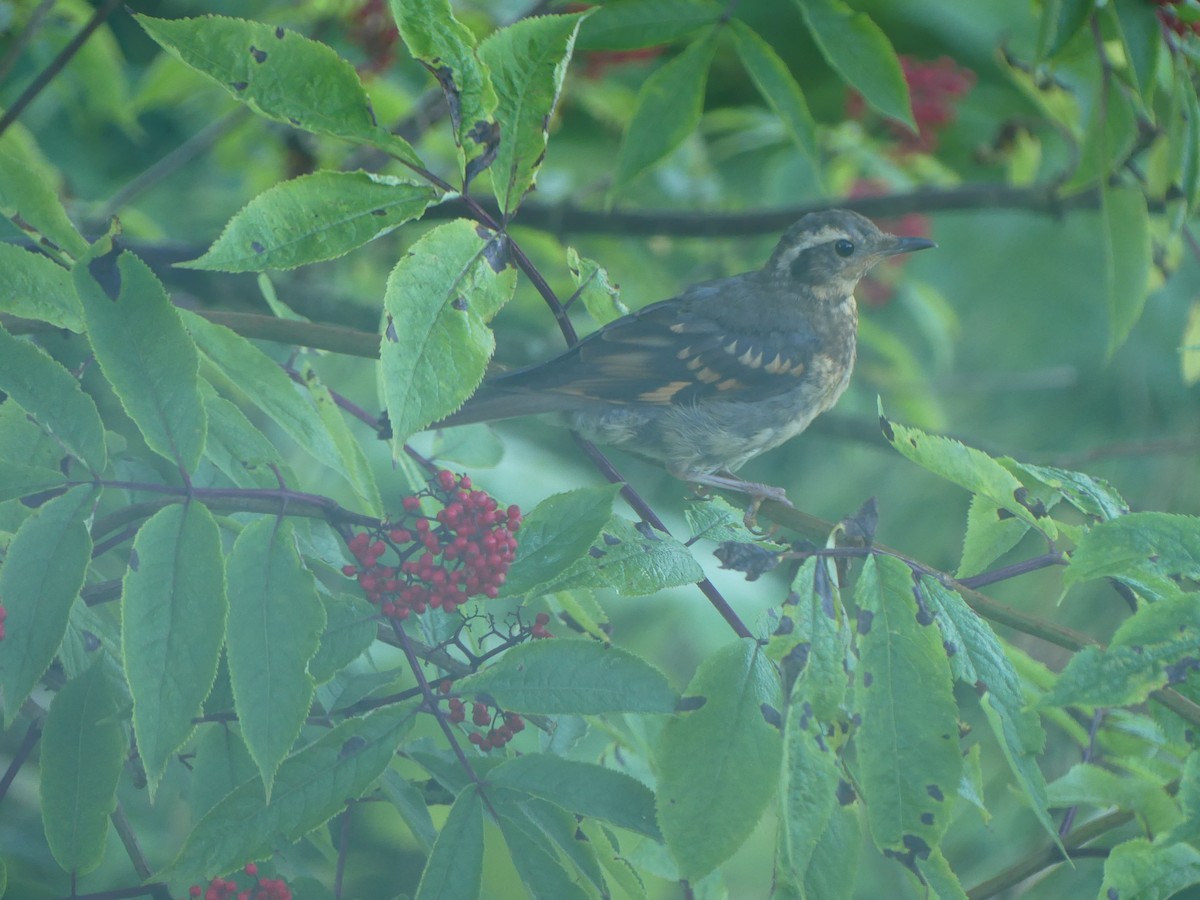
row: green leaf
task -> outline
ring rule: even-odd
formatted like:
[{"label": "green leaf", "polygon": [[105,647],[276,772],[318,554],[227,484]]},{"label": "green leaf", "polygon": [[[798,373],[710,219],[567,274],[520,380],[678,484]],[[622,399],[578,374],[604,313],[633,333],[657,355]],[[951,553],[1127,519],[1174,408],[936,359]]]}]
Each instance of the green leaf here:
[{"label": "green leaf", "polygon": [[56,327],[79,333],[84,331],[82,311],[69,271],[45,256],[8,243],[0,243],[0,294],[4,299],[4,313],[46,322]]},{"label": "green leaf", "polygon": [[546,151],[548,128],[558,100],[581,20],[586,14],[537,16],[522,19],[491,34],[478,48],[479,57],[488,69],[499,98],[495,116],[501,125],[500,143],[490,170],[494,194],[505,216],[511,215],[533,185]]},{"label": "green leaf", "polygon": [[1169,684],[1184,680],[1200,658],[1200,597],[1195,594],[1179,594],[1144,606],[1122,624],[1105,650],[1090,645],[1073,656],[1053,688],[1041,701],[1044,706],[1076,704],[1107,706],[1121,706],[1144,701],[1151,692]]},{"label": "green leaf", "polygon": [[436,840],[438,833],[434,826],[422,789],[411,781],[401,776],[392,768],[385,772],[380,785],[381,793],[400,815],[412,834],[426,852],[431,850]]},{"label": "green leaf", "polygon": [[923,598],[915,598],[912,571],[900,560],[885,555],[867,558],[856,587],[859,664],[855,673],[856,705],[863,719],[855,738],[860,771],[860,784],[874,841],[881,850],[924,856],[937,846],[949,823],[961,775],[957,714],[948,665],[933,611]]},{"label": "green leaf", "polygon": [[1090,763],[1079,763],[1049,786],[1049,800],[1054,807],[1062,808],[1084,804],[1103,810],[1115,807],[1133,812],[1154,832],[1165,832],[1182,821],[1181,813],[1171,794],[1159,779],[1138,771],[1124,771],[1119,774]]},{"label": "green leaf", "polygon": [[[603,870],[597,856],[596,848],[582,833],[579,826],[583,820],[560,806],[543,799],[528,797],[515,791],[501,790],[493,795],[499,797],[501,815],[513,810],[513,805],[508,802],[509,798],[521,798],[514,812],[520,817],[522,830],[544,845],[544,838],[549,838],[561,853],[602,895],[608,892]],[[589,892],[584,898],[595,896]],[[563,895],[555,892],[554,897]]]},{"label": "green leaf", "polygon": [[1102,189],[1101,211],[1105,253],[1105,282],[1110,324],[1108,351],[1110,355],[1123,343],[1141,315],[1148,293],[1152,254],[1149,217],[1146,198],[1137,188],[1106,188]]},{"label": "green leaf", "polygon": [[63,484],[66,477],[61,471],[37,466],[29,466],[0,460],[0,503],[9,500],[28,496]]},{"label": "green leaf", "polygon": [[1133,146],[1138,134],[1137,118],[1130,102],[1114,78],[1094,99],[1093,107],[1079,146],[1079,161],[1063,188],[1068,191],[1098,185],[1103,190],[1113,169],[1123,161]]},{"label": "green leaf", "polygon": [[607,271],[595,261],[585,257],[581,257],[573,247],[567,247],[568,270],[575,288],[574,296],[582,302],[589,315],[599,324],[605,324],[628,313],[629,309],[619,300],[619,288],[610,281]]},{"label": "green leaf", "polygon": [[63,250],[73,258],[85,254],[88,246],[68,217],[58,195],[57,187],[62,181],[61,175],[45,160],[31,133],[20,122],[12,124],[0,137],[0,214],[13,220],[14,224],[48,250]]},{"label": "green leaf", "polygon": [[1036,514],[1023,503],[1029,493],[1019,480],[998,461],[980,451],[949,438],[928,434],[918,429],[900,424],[885,418],[880,403],[879,408],[881,426],[885,437],[902,455],[931,472],[974,493],[983,495],[999,509],[1003,509],[1052,538],[1058,534],[1054,521],[1043,514]]},{"label": "green leaf", "polygon": [[267,858],[277,846],[294,842],[344,809],[347,800],[362,796],[387,767],[404,735],[411,727],[416,712],[410,705],[382,709],[344,722],[284,761],[278,770],[270,803],[264,800],[264,786],[260,776],[244,783],[227,795],[196,824],[176,859],[155,877],[182,887],[229,872],[249,861]]},{"label": "green leaf", "polygon": [[782,754],[781,723],[781,693],[778,673],[754,640],[745,638],[716,652],[700,666],[684,694],[684,709],[667,723],[655,752],[654,764],[658,777],[657,801],[659,822],[668,847],[684,878],[695,882],[714,870],[740,847],[758,822],[776,790]]},{"label": "green leaf", "polygon": [[1038,62],[1044,61],[1047,56],[1052,57],[1058,54],[1080,31],[1096,7],[1096,0],[1053,0],[1043,4],[1043,20],[1039,43]]},{"label": "green leaf", "polygon": [[617,647],[582,640],[552,639],[513,647],[486,669],[459,682],[456,688],[464,695],[487,694],[502,708],[521,713],[586,715],[616,712],[668,713],[674,710],[677,698],[662,673],[641,658]]},{"label": "green leaf", "polygon": [[452,897],[467,900],[479,897],[482,886],[482,878],[484,843],[483,826],[483,807],[478,787],[469,783],[457,796],[427,860],[416,895],[416,900],[439,900]]},{"label": "green leaf", "polygon": [[187,796],[191,806],[191,821],[198,822],[219,802],[234,789],[256,777],[256,767],[237,732],[222,723],[209,723],[198,728],[193,744],[194,756],[191,762],[190,783]]},{"label": "green leaf", "polygon": [[370,101],[352,65],[327,46],[284,28],[240,19],[215,16],[166,20],[137,14],[137,22],[163,48],[225,89],[230,95],[265,117],[310,131],[373,146],[417,166],[421,160],[407,143],[377,124]]},{"label": "green leaf", "polygon": [[9,544],[0,569],[0,595],[6,608],[5,637],[0,655],[0,686],[3,690],[6,729],[12,723],[30,692],[49,666],[64,637],[71,606],[79,593],[92,550],[92,543],[85,521],[96,502],[96,492],[89,486],[78,486],[42,506],[37,512],[24,520]]},{"label": "green leaf", "polygon": [[714,542],[733,541],[744,541],[750,536],[744,524],[744,510],[737,508],[720,496],[715,494],[708,497],[692,499],[684,505],[684,514],[690,531],[689,544],[701,539]]},{"label": "green leaf", "polygon": [[207,382],[202,382],[202,394],[208,422],[205,450],[205,458],[238,487],[278,487],[278,478],[271,466],[281,473],[287,483],[293,482],[289,468],[284,462],[277,449],[249,420],[235,404],[219,396]]},{"label": "green leaf", "polygon": [[491,771],[488,778],[490,784],[503,786],[548,800],[577,815],[599,819],[653,838],[660,839],[654,815],[654,796],[645,786],[626,774],[594,764],[568,760],[545,754],[529,753],[506,761]]},{"label": "green leaf", "polygon": [[200,350],[220,371],[230,386],[238,391],[246,401],[256,406],[315,459],[347,478],[344,461],[305,388],[295,383],[270,357],[251,342],[224,326],[211,323],[191,312],[185,312],[185,323]]},{"label": "green leaf", "polygon": [[618,484],[584,488],[549,496],[523,518],[515,557],[509,569],[503,591],[504,596],[517,596],[529,594],[553,581],[571,566],[586,555],[594,542],[599,540],[601,529],[611,520],[613,503],[620,489]]},{"label": "green leaf", "polygon": [[692,43],[680,54],[662,66],[646,79],[638,93],[635,109],[619,151],[614,175],[613,192],[621,192],[638,175],[665,157],[695,131],[701,116],[708,71],[716,46],[715,34],[710,31]]},{"label": "green leaf", "polygon": [[495,790],[491,795],[496,813],[495,818],[508,847],[510,857],[531,897],[561,900],[588,900],[588,895],[561,863],[555,851],[552,839],[533,822],[520,801],[520,796],[511,791]]},{"label": "green leaf", "polygon": [[307,665],[317,651],[325,624],[325,613],[315,590],[312,575],[302,566],[290,525],[270,517],[259,517],[240,533],[229,555],[226,574],[229,605],[226,651],[234,698],[244,740],[262,776],[268,799],[271,795],[273,774],[295,741],[310,710],[315,685]]},{"label": "green leaf", "polygon": [[1180,588],[1175,578],[1180,576],[1194,580],[1200,579],[1200,517],[1151,512],[1131,514],[1095,525],[1081,536],[1064,574],[1064,585],[1068,588],[1081,581],[1099,578],[1114,577],[1151,596],[1170,597],[1178,595]]},{"label": "green leaf", "polygon": [[1029,524],[1023,520],[1010,515],[999,507],[991,499],[975,493],[971,498],[963,544],[962,556],[957,573],[959,579],[982,573],[1000,557],[1016,546],[1029,530]]},{"label": "green leaf", "polygon": [[83,675],[68,682],[53,699],[40,742],[40,789],[42,817],[50,849],[62,870],[80,875],[96,868],[103,861],[109,818],[116,806],[116,789],[125,757],[126,741],[120,719],[120,698],[109,674],[107,661],[102,655]]},{"label": "green leaf", "polygon": [[600,7],[586,20],[579,34],[578,44],[579,50],[632,50],[673,43],[717,22],[725,12],[725,7],[713,0],[613,0]]},{"label": "green leaf", "polygon": [[1178,894],[1186,888],[1200,883],[1200,852],[1190,845],[1181,843],[1168,846],[1153,844],[1143,838],[1133,838],[1114,847],[1105,860],[1103,881],[1099,893],[1101,897],[1135,897],[1139,900],[1165,900]]},{"label": "green leaf", "polygon": [[515,287],[516,271],[507,261],[506,238],[467,221],[459,220],[438,226],[413,245],[389,275],[384,301],[386,322],[381,347],[382,398],[393,430],[395,454],[409,436],[457,409],[480,383],[494,348],[494,337],[486,324],[511,296]]},{"label": "green leaf", "polygon": [[[1180,183],[1189,213],[1193,213],[1200,204],[1200,98],[1189,77],[1183,74],[1181,88],[1186,111],[1186,138],[1183,142],[1182,163],[1180,167]],[[1178,72],[1185,73],[1189,71],[1180,61]]]},{"label": "green leaf", "polygon": [[361,656],[374,641],[377,630],[377,609],[366,600],[347,594],[341,594],[334,598],[321,597],[326,623],[317,652],[310,661],[308,666],[309,672],[316,684],[323,684],[351,662]]},{"label": "green leaf", "polygon": [[807,870],[804,874],[804,896],[811,898],[850,897],[856,879],[858,859],[862,840],[862,828],[859,812],[859,804],[835,806],[826,828],[821,835]]},{"label": "green leaf", "polygon": [[1136,0],[1115,0],[1109,7],[1114,10],[1119,26],[1119,30],[1134,85],[1148,107],[1153,97],[1160,45],[1162,44],[1162,26],[1153,6]]},{"label": "green leaf", "polygon": [[1035,465],[1004,458],[999,461],[1016,474],[1030,477],[1057,492],[1074,507],[1087,515],[1106,520],[1129,514],[1129,505],[1110,483],[1103,479],[1079,472],[1053,467]]},{"label": "green leaf", "polygon": [[361,502],[360,510],[368,514],[384,518],[384,506],[371,465],[361,442],[350,427],[332,392],[322,382],[310,364],[304,362],[299,369],[303,381],[315,404],[319,416],[336,447],[347,479]]},{"label": "green leaf", "polygon": [[940,848],[934,848],[928,857],[916,857],[915,862],[916,869],[929,891],[929,895],[940,900],[968,900],[968,896]]},{"label": "green leaf", "polygon": [[151,450],[192,472],[200,460],[205,440],[206,419],[199,391],[199,359],[196,348],[158,278],[142,260],[129,252],[121,252],[114,268],[111,254],[98,255],[102,248],[96,247],[89,258],[78,263],[74,271],[75,286],[83,305],[88,337],[100,368]]},{"label": "green leaf", "polygon": [[480,62],[475,50],[476,42],[472,32],[454,17],[449,0],[388,0],[401,37],[413,57],[422,62],[439,83],[445,95],[456,145],[459,149],[460,174],[472,168],[469,163],[487,154],[495,140],[493,129],[497,98],[487,70]]},{"label": "green leaf", "polygon": [[837,793],[842,774],[834,749],[823,734],[824,724],[813,715],[811,705],[798,694],[789,703],[785,727],[781,819],[779,839],[781,860],[786,873],[794,883],[802,883],[820,841],[837,806]]},{"label": "green leaf", "polygon": [[172,754],[184,743],[193,731],[192,719],[199,714],[214,681],[225,630],[227,603],[224,590],[224,563],[219,531],[215,520],[204,506],[194,503],[165,507],[148,520],[138,532],[123,582],[122,636],[125,670],[133,700],[133,722],[139,753],[145,767],[151,800]]},{"label": "green leaf", "polygon": [[879,27],[864,13],[854,11],[841,0],[796,0],[806,24],[823,56],[838,75],[880,113],[906,125],[913,131],[917,130],[912,114],[908,89],[900,63],[890,42]]},{"label": "green leaf", "polygon": [[764,100],[768,103],[799,148],[812,160],[819,160],[816,133],[816,123],[810,112],[802,91],[788,67],[768,42],[738,19],[733,19],[731,23],[735,46],[742,63]]},{"label": "green leaf", "polygon": [[289,269],[320,261],[337,258],[421,215],[428,206],[439,198],[436,189],[390,176],[361,172],[321,171],[280,183],[257,196],[233,216],[208,251],[196,260],[180,264],[184,268],[237,272]]},{"label": "green leaf", "polygon": [[106,467],[107,457],[103,424],[93,399],[82,391],[78,380],[59,363],[33,343],[15,338],[0,326],[0,389],[8,394],[94,472],[99,473]]}]

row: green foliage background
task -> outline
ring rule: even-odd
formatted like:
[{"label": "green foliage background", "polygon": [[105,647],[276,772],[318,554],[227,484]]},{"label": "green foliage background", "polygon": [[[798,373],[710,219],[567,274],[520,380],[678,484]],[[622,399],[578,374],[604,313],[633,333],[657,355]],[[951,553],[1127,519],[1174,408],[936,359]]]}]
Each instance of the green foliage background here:
[{"label": "green foliage background", "polygon": [[[34,764],[17,765],[0,802],[0,881],[14,898],[65,896],[74,868],[82,890],[108,891],[140,881],[107,816],[111,782],[153,874],[174,889],[273,852],[300,897],[329,897],[340,852],[350,896],[473,896],[553,895],[565,879],[579,895],[681,897],[680,872],[696,896],[946,896],[1017,890],[1021,896],[1164,896],[1200,882],[1197,817],[1195,578],[1200,577],[1197,363],[1200,257],[1192,226],[1200,186],[1197,39],[1162,32],[1150,3],[833,0],[622,0],[540,27],[520,2],[452,4],[392,0],[405,42],[388,43],[385,6],[321,0],[290,4],[164,0],[113,15],[0,139],[0,306],[2,331],[0,369],[0,602],[92,547],[92,491],[79,485],[34,513],[19,499],[62,483],[62,447],[108,481],[98,517],[147,498],[116,483],[178,484],[177,460],[193,471],[210,424],[201,487],[274,488],[275,475],[222,466],[212,433],[245,411],[263,437],[226,455],[270,461],[292,489],[320,494],[365,517],[393,512],[424,476],[398,446],[411,445],[533,514],[522,539],[578,547],[560,566],[530,555],[512,573],[525,581],[487,609],[568,612],[592,637],[609,636],[619,703],[591,696],[597,642],[519,645],[461,685],[558,727],[518,746],[543,766],[473,756],[495,789],[486,812],[431,719],[402,704],[298,733],[308,710],[412,687],[402,654],[364,634],[334,649],[329,628],[363,623],[362,601],[334,585],[345,553],[318,515],[274,532],[274,507],[212,506],[222,528],[163,511],[149,519],[131,547],[223,545],[226,570],[252,579],[277,562],[294,605],[271,632],[293,669],[288,695],[242,730],[204,724],[181,750],[226,761],[228,773],[192,772],[174,755],[191,721],[153,720],[163,743],[130,764],[127,745],[157,673],[131,663],[130,610],[153,619],[159,594],[126,567],[133,535],[91,560],[84,592],[115,584],[122,601],[85,608],[76,583],[50,584],[62,622],[47,675],[16,658],[13,614],[0,653],[6,704],[0,761],[14,760],[55,697]],[[756,268],[801,208],[840,205],[865,180],[881,192],[862,207],[877,220],[924,213],[939,247],[896,271],[886,303],[863,305],[859,366],[846,397],[802,437],[747,466],[747,478],[784,486],[806,518],[765,511],[822,546],[831,525],[876,497],[879,542],[933,570],[967,575],[1051,553],[1077,556],[981,588],[1008,610],[992,636],[950,587],[922,580],[946,641],[951,621],[975,655],[969,662],[939,654],[933,631],[903,623],[869,636],[851,617],[819,635],[837,664],[853,639],[864,667],[913,645],[912,670],[892,684],[897,729],[957,716],[961,749],[910,775],[943,783],[958,802],[919,827],[936,850],[918,864],[885,857],[913,822],[891,828],[882,800],[893,756],[873,719],[847,754],[869,803],[834,807],[829,790],[846,771],[810,749],[831,737],[786,704],[788,640],[740,641],[692,584],[701,566],[757,638],[823,604],[817,567],[837,582],[831,562],[786,563],[756,582],[718,568],[707,539],[598,575],[585,552],[606,533],[636,547],[631,517],[565,433],[534,421],[416,435],[473,391],[489,355],[508,367],[544,359],[564,344],[528,274],[494,272],[465,205],[441,196],[486,162],[469,125],[493,109],[514,138],[470,184],[471,197],[513,213],[509,233],[560,299],[576,290],[569,253],[603,269],[629,309],[672,295],[687,283]],[[254,45],[274,46],[276,24],[317,40],[244,107],[236,73],[213,82],[182,18],[212,14],[255,20]],[[902,155],[887,119],[907,118],[907,94],[890,49],[925,62],[948,56],[975,78],[930,154]],[[0,105],[7,109],[95,10],[83,0],[60,0],[25,42],[32,4],[0,1]],[[852,567],[836,603],[882,615],[911,603],[912,571],[887,555]],[[203,621],[233,623],[265,595],[180,562],[161,577],[178,604],[203,584]],[[614,453],[617,468],[684,539],[702,516],[686,488],[655,467]],[[195,689],[217,679],[205,711],[256,709],[237,634],[214,677],[215,649],[181,662]],[[453,128],[435,80],[415,56],[494,70],[492,87],[462,97],[466,121]],[[1075,866],[1035,866],[1018,889],[1017,866],[1053,845],[1062,820],[1110,824]],[[146,308],[136,327],[113,317],[99,268],[119,216],[122,289]],[[798,682],[829,724],[851,710],[842,669],[812,667]],[[168,319],[162,288],[184,310],[268,315],[296,330],[267,334],[226,318],[265,353],[188,313]],[[385,344],[383,366],[368,358],[384,314],[429,332],[435,352]],[[326,387],[374,414],[388,403],[396,447],[335,414]],[[74,274],[46,266],[21,282],[37,234],[53,235]],[[302,356],[313,394],[298,394],[279,368],[294,344],[335,350]],[[616,313],[611,296],[598,290],[571,309],[581,332]],[[519,661],[573,692],[552,702],[512,673]],[[93,798],[56,796],[53,786],[85,766],[100,786]],[[616,825],[622,849],[601,864],[565,841],[576,822],[600,857]],[[1012,482],[1053,508],[1046,521],[992,489]],[[166,402],[154,393],[196,357],[202,378]],[[245,242],[291,229],[300,235],[258,264]],[[65,756],[54,732],[95,735],[95,758]],[[699,749],[727,751],[726,777],[708,788]],[[338,792],[317,800],[302,789],[311,768],[327,768]],[[473,299],[470,322],[448,325],[445,299],[461,289]],[[1108,653],[1063,646],[1062,627],[1113,645]],[[667,716],[677,695],[710,697],[708,712]],[[357,224],[305,235],[309,209]],[[304,810],[257,801],[261,782],[274,797],[296,785]],[[18,228],[33,183],[49,217]],[[1024,799],[1039,770],[1050,785],[1045,809]],[[439,619],[413,631],[432,645],[451,633]],[[343,846],[341,800],[362,795]],[[755,714],[763,703],[779,710],[787,736]],[[850,85],[867,96],[866,114],[847,115]],[[436,256],[466,273],[450,284],[428,260]],[[138,369],[126,341],[162,352]],[[1004,460],[968,457],[936,431]],[[562,795],[537,793],[546,772],[562,779]],[[1200,3],[1172,7],[1185,23],[1200,21]],[[743,541],[736,511],[720,527]],[[362,113],[353,65],[375,117]],[[880,402],[897,441],[880,436]],[[657,791],[657,824],[641,815]],[[306,321],[338,326],[316,339]]]}]

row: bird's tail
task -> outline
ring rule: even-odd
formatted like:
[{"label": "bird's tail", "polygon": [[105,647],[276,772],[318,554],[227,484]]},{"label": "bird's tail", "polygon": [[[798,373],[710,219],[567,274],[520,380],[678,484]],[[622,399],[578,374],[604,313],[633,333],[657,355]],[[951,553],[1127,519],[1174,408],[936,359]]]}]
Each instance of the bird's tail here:
[{"label": "bird's tail", "polygon": [[569,398],[546,392],[531,392],[505,389],[484,383],[465,403],[459,410],[430,426],[432,428],[450,427],[559,411],[578,404]]}]

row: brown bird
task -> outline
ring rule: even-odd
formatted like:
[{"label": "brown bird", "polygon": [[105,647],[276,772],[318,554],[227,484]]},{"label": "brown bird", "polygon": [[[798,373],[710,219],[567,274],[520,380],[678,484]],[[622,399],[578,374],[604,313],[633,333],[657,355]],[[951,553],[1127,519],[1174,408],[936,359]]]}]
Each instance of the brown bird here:
[{"label": "brown bird", "polygon": [[460,410],[438,423],[438,427],[552,412],[584,438],[663,463],[672,474],[690,483],[748,493],[759,504],[764,498],[787,502],[782,489],[741,480],[734,473],[749,460],[802,432],[816,416],[832,407],[848,385],[856,356],[857,308],[852,291],[871,267],[890,256],[936,246],[930,239],[889,235],[859,214],[844,209],[808,214],[786,231],[763,269],[691,285],[676,297],[658,302],[607,324],[553,359],[488,379]]}]

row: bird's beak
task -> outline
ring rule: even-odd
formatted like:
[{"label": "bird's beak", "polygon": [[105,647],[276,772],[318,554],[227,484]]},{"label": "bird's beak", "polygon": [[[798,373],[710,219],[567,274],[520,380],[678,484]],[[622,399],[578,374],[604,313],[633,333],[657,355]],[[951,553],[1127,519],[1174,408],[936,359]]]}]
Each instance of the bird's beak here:
[{"label": "bird's beak", "polygon": [[883,254],[889,256],[912,252],[937,247],[936,243],[928,239],[920,237],[899,237],[893,236],[891,242],[883,248]]}]

